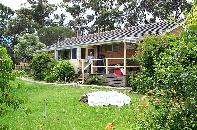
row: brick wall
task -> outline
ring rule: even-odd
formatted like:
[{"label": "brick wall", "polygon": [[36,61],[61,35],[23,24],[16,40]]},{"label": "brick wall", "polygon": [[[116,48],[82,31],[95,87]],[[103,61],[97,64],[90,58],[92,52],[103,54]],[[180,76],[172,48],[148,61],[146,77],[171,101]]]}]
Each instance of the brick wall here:
[{"label": "brick wall", "polygon": [[[116,44],[117,48],[117,51],[108,51],[107,49],[107,45],[102,45],[102,49],[101,53],[105,55],[106,58],[124,58],[124,44],[122,43],[118,44]],[[122,64],[125,62],[122,60],[114,59],[116,60],[109,60],[109,64]],[[127,58],[132,57],[130,56],[134,55],[136,50],[127,48]],[[127,44],[129,44],[128,42]]]}]

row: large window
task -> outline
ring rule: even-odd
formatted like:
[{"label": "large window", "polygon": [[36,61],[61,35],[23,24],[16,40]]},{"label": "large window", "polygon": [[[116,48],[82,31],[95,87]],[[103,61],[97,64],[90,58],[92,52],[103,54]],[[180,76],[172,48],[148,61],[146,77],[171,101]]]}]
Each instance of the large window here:
[{"label": "large window", "polygon": [[77,59],[77,48],[73,48],[72,51],[72,59]]},{"label": "large window", "polygon": [[118,45],[114,44],[112,45],[106,45],[106,51],[117,52],[118,50]]},{"label": "large window", "polygon": [[65,60],[70,59],[70,49],[66,49],[64,50],[59,50],[58,53],[58,60],[62,60],[67,59]]}]

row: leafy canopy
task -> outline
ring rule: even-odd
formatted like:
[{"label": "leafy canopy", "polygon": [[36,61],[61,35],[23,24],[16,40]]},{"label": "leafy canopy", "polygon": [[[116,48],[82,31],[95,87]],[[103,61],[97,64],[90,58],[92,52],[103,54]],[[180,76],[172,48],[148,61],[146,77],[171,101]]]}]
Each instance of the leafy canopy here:
[{"label": "leafy canopy", "polygon": [[18,44],[14,46],[14,50],[16,58],[20,59],[20,60],[29,62],[32,58],[33,56],[36,52],[36,50],[39,50],[45,46],[44,44],[40,42],[38,37],[34,34],[29,34],[27,33],[25,34],[20,37],[19,36],[18,43]]}]

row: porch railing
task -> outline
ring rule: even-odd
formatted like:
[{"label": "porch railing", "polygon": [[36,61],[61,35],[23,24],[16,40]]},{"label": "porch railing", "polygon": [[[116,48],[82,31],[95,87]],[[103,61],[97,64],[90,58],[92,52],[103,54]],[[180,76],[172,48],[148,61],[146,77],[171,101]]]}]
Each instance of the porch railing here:
[{"label": "porch railing", "polygon": [[[105,58],[105,65],[103,66],[94,65],[94,61],[102,60],[104,59],[92,59],[93,63],[91,66],[91,72],[92,70],[91,74],[93,74],[94,67],[95,68],[99,68],[104,67],[105,69],[105,73],[108,74],[109,74],[109,68],[117,68],[115,67],[120,68],[124,68],[125,73],[126,76],[126,70],[125,72],[126,69],[125,68],[140,68],[140,66],[127,66],[125,62],[124,66],[118,65],[120,66],[116,65],[115,66],[113,65],[109,65],[109,60],[124,60],[124,58]],[[127,58],[125,59],[129,59],[131,58]]]},{"label": "porch railing", "polygon": [[[85,66],[85,60],[83,59],[81,60],[82,76],[82,82],[84,82],[85,72],[86,69],[90,66],[91,66],[91,74],[94,74],[94,68],[105,68],[105,73],[108,74],[109,74],[109,68],[117,68],[115,67],[120,68],[124,68],[125,73],[123,74],[126,75],[126,68],[138,68],[142,67],[138,65],[131,66],[127,66],[125,62],[124,65],[124,66],[119,65],[121,66],[114,65],[116,66],[109,65],[109,60],[124,60],[124,58],[106,58],[104,59],[92,59],[92,63]],[[105,65],[101,66],[95,65],[95,61],[102,61],[105,60]],[[131,58],[127,58],[125,59],[129,59]]]}]

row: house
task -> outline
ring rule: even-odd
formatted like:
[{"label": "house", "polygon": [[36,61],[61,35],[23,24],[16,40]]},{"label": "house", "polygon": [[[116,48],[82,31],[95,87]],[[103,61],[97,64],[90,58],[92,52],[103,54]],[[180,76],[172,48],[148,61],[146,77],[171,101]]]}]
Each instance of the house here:
[{"label": "house", "polygon": [[[153,23],[136,26],[129,27],[124,29],[120,29],[109,31],[92,34],[77,37],[67,38],[62,41],[56,43],[41,50],[36,51],[38,52],[47,51],[54,53],[55,60],[64,59],[69,59],[74,66],[76,70],[79,68],[82,70],[82,74],[84,75],[84,71],[91,65],[91,73],[95,73],[98,72],[99,68],[103,68],[104,72],[107,74],[112,72],[113,68],[120,67],[124,68],[123,75],[125,75],[128,73],[127,68],[132,68],[136,69],[140,66],[135,64],[129,65],[126,63],[128,58],[135,54],[136,50],[136,44],[143,40],[144,35],[149,35],[153,34],[160,35],[164,34],[165,32],[169,32],[178,33],[180,29],[178,23],[172,23],[168,21],[163,21],[161,22]],[[93,63],[89,64],[85,62],[87,57],[90,52],[92,52],[94,56]],[[104,61],[105,64],[99,65],[99,60],[100,62]],[[97,57],[103,55],[102,59]]]}]

